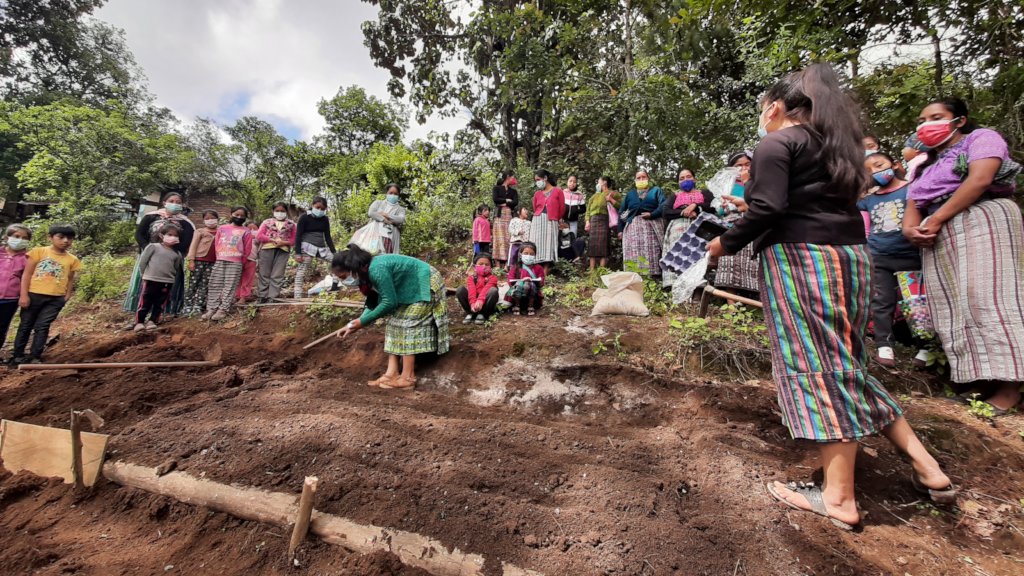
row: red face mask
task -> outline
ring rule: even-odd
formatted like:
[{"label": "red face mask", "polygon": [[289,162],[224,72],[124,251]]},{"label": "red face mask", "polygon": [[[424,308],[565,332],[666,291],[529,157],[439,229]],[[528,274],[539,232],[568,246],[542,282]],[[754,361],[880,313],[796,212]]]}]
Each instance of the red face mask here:
[{"label": "red face mask", "polygon": [[514,186],[518,184],[518,183],[515,177],[511,177],[508,181],[508,185],[510,186]]},{"label": "red face mask", "polygon": [[930,148],[934,148],[940,146],[949,140],[952,136],[955,130],[952,124],[960,119],[959,117],[951,120],[938,120],[925,122],[919,125],[916,131],[917,136],[921,143]]}]

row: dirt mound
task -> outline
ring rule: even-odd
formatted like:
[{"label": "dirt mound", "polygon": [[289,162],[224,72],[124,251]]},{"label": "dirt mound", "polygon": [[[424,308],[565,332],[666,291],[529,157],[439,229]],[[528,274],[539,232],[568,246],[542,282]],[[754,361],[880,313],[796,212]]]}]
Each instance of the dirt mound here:
[{"label": "dirt mound", "polygon": [[[956,508],[937,508],[921,501],[908,484],[909,467],[880,439],[867,439],[857,467],[861,504],[868,513],[863,533],[841,534],[817,516],[788,512],[770,500],[762,486],[771,479],[809,480],[817,468],[812,452],[790,438],[778,419],[774,388],[766,382],[729,383],[706,381],[696,374],[683,381],[652,371],[667,333],[660,320],[580,319],[549,311],[536,318],[501,319],[493,328],[453,325],[453,352],[420,364],[420,386],[413,392],[384,392],[364,385],[384,364],[379,328],[305,352],[300,347],[314,337],[292,312],[262,312],[259,321],[218,326],[180,320],[157,334],[66,338],[53,352],[76,360],[202,358],[203,348],[217,341],[224,350],[224,367],[207,369],[63,373],[58,375],[7,373],[0,388],[0,416],[64,427],[69,408],[92,408],[108,419],[111,457],[152,466],[174,459],[179,470],[218,481],[296,492],[307,474],[321,478],[317,509],[361,522],[419,533],[485,557],[487,574],[500,574],[503,561],[548,574],[672,574],[931,573],[976,567],[991,575],[1018,573],[1023,545],[1021,507],[998,508],[1024,495],[1024,453],[1014,416],[991,428],[942,400],[907,396],[908,416],[960,484],[969,488]],[[230,574],[271,573],[290,570],[282,559],[288,536],[279,529],[242,521],[122,488],[106,485],[92,498],[75,500],[64,485],[0,476],[0,545],[18,553],[0,560],[0,571],[59,573],[65,563],[84,573],[155,573],[167,570]],[[310,541],[299,558],[307,573],[420,574],[385,554],[349,556],[339,549]],[[593,339],[621,332],[622,350],[594,355]]]}]

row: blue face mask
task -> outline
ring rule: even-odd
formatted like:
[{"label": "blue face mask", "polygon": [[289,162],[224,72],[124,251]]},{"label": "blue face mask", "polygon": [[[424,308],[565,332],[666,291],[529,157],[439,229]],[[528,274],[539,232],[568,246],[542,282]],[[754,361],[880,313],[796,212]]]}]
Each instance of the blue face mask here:
[{"label": "blue face mask", "polygon": [[895,171],[892,168],[873,173],[873,178],[876,183],[880,186],[886,186],[891,183],[895,176]]},{"label": "blue face mask", "polygon": [[173,203],[165,203],[164,207],[167,212],[171,214],[177,214],[183,211],[183,207],[181,204]]},{"label": "blue face mask", "polygon": [[316,208],[312,208],[311,211],[312,216],[317,217],[322,217],[326,214],[326,210]]},{"label": "blue face mask", "polygon": [[695,182],[692,180],[685,180],[679,183],[680,190],[685,191],[683,192],[688,192],[692,191],[695,187]]},{"label": "blue face mask", "polygon": [[534,255],[525,255],[525,254],[520,257],[524,265],[531,266],[534,264],[536,259]]},{"label": "blue face mask", "polygon": [[399,195],[389,194],[387,195],[386,196],[386,201],[391,204],[393,205],[398,203],[399,201]]},{"label": "blue face mask", "polygon": [[340,281],[340,284],[347,287],[355,287],[359,285],[359,280],[354,274],[350,274],[348,277]]}]

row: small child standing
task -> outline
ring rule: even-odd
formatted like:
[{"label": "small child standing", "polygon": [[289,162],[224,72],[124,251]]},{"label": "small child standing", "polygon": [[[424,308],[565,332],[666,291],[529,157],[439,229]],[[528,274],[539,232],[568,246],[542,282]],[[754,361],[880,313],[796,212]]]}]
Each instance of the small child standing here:
[{"label": "small child standing", "polygon": [[467,277],[466,286],[459,288],[456,292],[457,299],[466,314],[462,324],[468,324],[474,321],[474,315],[476,324],[481,325],[489,318],[495,314],[498,301],[498,280],[492,270],[493,262],[489,253],[481,253],[475,256],[475,263],[473,272]]},{"label": "small child standing", "polygon": [[476,209],[472,232],[474,247],[474,257],[483,252],[490,253],[491,233],[491,226],[489,220],[489,208],[486,204],[482,204]]},{"label": "small child standing", "polygon": [[207,210],[203,214],[203,227],[197,229],[195,233],[187,255],[186,260],[190,274],[189,283],[185,301],[185,313],[190,316],[205,312],[208,288],[210,279],[216,260],[216,253],[214,245],[215,235],[220,220],[217,211]]},{"label": "small child standing", "polygon": [[[49,336],[50,327],[74,292],[76,277],[82,267],[78,258],[68,252],[75,238],[75,230],[69,226],[56,225],[49,228],[50,246],[34,248],[28,252],[26,267],[22,276],[19,304],[21,308],[20,321],[14,344],[14,364],[39,363]],[[23,356],[31,334],[32,340],[29,358]]]},{"label": "small child standing", "polygon": [[217,259],[211,276],[207,300],[207,310],[200,319],[218,321],[223,319],[234,302],[234,298],[242,273],[244,263],[248,258],[252,249],[252,232],[244,226],[249,213],[246,208],[240,206],[232,208],[230,223],[220,226],[217,230],[214,243]]},{"label": "small child standing", "polygon": [[529,235],[531,226],[530,209],[524,206],[519,208],[518,214],[509,223],[510,249],[508,260],[510,266],[517,261],[518,254],[522,244],[530,240]]},{"label": "small child standing", "polygon": [[[877,190],[859,199],[857,206],[864,214],[869,225],[868,246],[872,259],[872,308],[874,323],[874,339],[876,344],[879,364],[893,368],[896,364],[893,348],[893,319],[900,293],[895,273],[902,271],[916,271],[921,269],[921,258],[919,250],[908,241],[902,232],[903,222],[907,201],[908,183],[896,177],[892,158],[884,153],[873,153],[865,158],[864,166],[872,178],[871,185],[879,186]],[[920,350],[914,360],[915,365],[925,365],[930,355],[927,350]]]},{"label": "small child standing", "polygon": [[180,229],[174,224],[164,224],[140,255],[139,267],[142,283],[134,328],[136,332],[144,330],[156,330],[165,305],[170,295],[171,290],[175,283],[181,266],[182,257],[175,247],[179,242]]},{"label": "small child standing", "polygon": [[531,316],[535,316],[535,311],[541,307],[543,297],[542,290],[545,280],[545,274],[543,266],[535,262],[537,247],[531,242],[523,242],[518,259],[509,270],[508,277],[509,290],[506,294],[506,300],[512,304],[512,315],[522,314]]},{"label": "small child standing", "polygon": [[253,299],[259,266],[259,250],[258,241],[255,240],[259,229],[259,225],[253,221],[247,221],[244,226],[250,231],[253,241],[253,245],[243,265],[242,273],[234,296],[237,303],[243,304]]},{"label": "small child standing", "polygon": [[31,242],[31,230],[20,224],[11,224],[6,231],[6,246],[0,250],[0,350],[4,345],[12,319],[19,306],[18,302],[20,297],[23,274],[27,264],[27,250]]}]

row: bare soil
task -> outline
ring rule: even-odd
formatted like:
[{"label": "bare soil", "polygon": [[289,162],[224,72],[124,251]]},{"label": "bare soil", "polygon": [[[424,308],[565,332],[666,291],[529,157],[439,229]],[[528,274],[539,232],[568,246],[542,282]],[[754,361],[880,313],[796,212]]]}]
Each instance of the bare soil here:
[{"label": "bare soil", "polygon": [[[956,506],[934,507],[912,491],[909,467],[882,438],[864,440],[858,462],[858,495],[865,515],[863,531],[843,534],[822,518],[785,509],[765,493],[766,481],[820,479],[812,446],[791,440],[781,423],[770,378],[732,381],[700,372],[677,356],[665,319],[586,318],[555,306],[534,318],[504,317],[491,327],[462,326],[454,309],[452,353],[421,363],[416,391],[381,391],[364,385],[384,368],[380,328],[303,352],[300,347],[315,336],[301,308],[265,308],[256,319],[237,317],[220,326],[178,319],[154,334],[115,331],[124,321],[97,307],[80,309],[57,324],[61,339],[47,354],[62,361],[198,360],[214,341],[224,349],[224,365],[215,369],[28,372],[0,371],[0,417],[66,428],[70,409],[92,408],[107,420],[111,458],[155,467],[173,460],[179,470],[218,481],[298,493],[305,475],[320,476],[317,509],[354,520],[418,533],[487,558],[486,573],[500,574],[502,561],[551,575],[628,574],[941,574],[1014,575],[1024,573],[1024,418],[1016,414],[991,423],[929,393],[934,378],[902,371],[882,375],[901,396],[909,419],[963,490]],[[302,548],[297,569],[283,559],[289,536],[283,529],[242,520],[109,483],[82,497],[57,480],[0,473],[0,574],[268,574],[421,575],[389,554],[356,555],[312,539]],[[610,343],[595,355],[597,340]],[[621,332],[617,349],[608,339]]]}]

